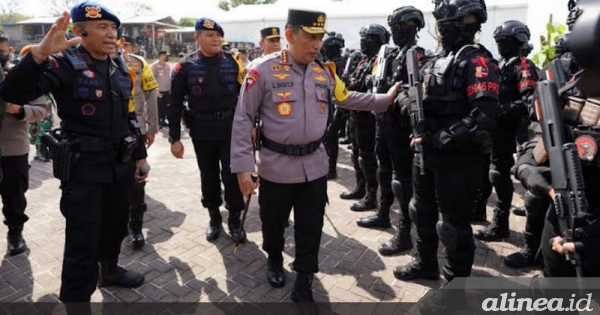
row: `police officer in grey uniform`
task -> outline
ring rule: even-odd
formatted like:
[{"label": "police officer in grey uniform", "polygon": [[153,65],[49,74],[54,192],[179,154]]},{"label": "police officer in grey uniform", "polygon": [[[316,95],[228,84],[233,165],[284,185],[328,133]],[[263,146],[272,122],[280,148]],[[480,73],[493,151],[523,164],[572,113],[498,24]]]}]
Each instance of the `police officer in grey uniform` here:
[{"label": "police officer in grey uniform", "polygon": [[[397,84],[386,94],[369,94],[348,92],[336,73],[332,63],[324,64],[315,61],[321,47],[325,27],[325,13],[290,9],[285,31],[288,48],[266,57],[252,69],[248,71],[240,96],[234,119],[231,148],[231,168],[233,173],[237,173],[240,189],[244,195],[255,194],[255,189],[260,185],[259,202],[263,236],[263,248],[268,254],[268,281],[274,288],[286,285],[283,270],[284,223],[294,207],[296,252],[293,267],[298,274],[291,297],[294,302],[313,302],[311,285],[314,273],[318,271],[318,257],[327,193],[327,179],[328,167],[326,151],[322,143],[332,106],[332,98],[340,106],[356,110],[368,110],[383,111],[387,109],[398,89]],[[250,132],[257,115],[262,119],[262,133],[257,161],[255,162]],[[250,176],[258,165],[259,181],[255,183]]]}]

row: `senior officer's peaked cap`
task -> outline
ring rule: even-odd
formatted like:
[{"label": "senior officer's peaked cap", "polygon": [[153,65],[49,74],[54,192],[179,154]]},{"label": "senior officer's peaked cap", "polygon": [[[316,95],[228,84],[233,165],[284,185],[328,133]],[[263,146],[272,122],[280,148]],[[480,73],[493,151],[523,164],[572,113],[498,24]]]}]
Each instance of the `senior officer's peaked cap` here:
[{"label": "senior officer's peaked cap", "polygon": [[268,39],[277,37],[281,37],[281,33],[279,27],[268,27],[263,29],[259,32],[261,33],[261,38],[265,38]]},{"label": "senior officer's peaked cap", "polygon": [[119,19],[116,14],[115,14],[104,5],[100,3],[93,1],[87,1],[80,3],[73,6],[70,12],[71,16],[73,22],[94,21],[101,20],[107,20],[112,21],[116,23],[117,27],[120,27],[121,23]]},{"label": "senior officer's peaked cap", "polygon": [[224,36],[224,31],[222,27],[215,21],[211,19],[207,18],[201,18],[196,21],[195,28],[196,31],[205,30],[214,31],[218,31],[223,38]]},{"label": "senior officer's peaked cap", "polygon": [[288,12],[287,24],[294,26],[301,26],[304,31],[310,34],[323,34],[327,32],[325,28],[326,14],[320,11],[300,10],[296,9],[289,9]]}]

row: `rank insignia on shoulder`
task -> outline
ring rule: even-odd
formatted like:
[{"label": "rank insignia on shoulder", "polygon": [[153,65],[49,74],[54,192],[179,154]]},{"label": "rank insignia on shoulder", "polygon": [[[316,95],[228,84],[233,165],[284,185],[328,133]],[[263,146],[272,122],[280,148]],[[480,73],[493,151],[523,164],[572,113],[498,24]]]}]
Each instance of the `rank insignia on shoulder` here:
[{"label": "rank insignia on shoulder", "polygon": [[290,116],[292,112],[292,106],[290,103],[286,102],[282,102],[277,105],[277,111],[280,116]]},{"label": "rank insignia on shoulder", "polygon": [[290,76],[292,75],[290,74],[273,74],[273,77],[278,78],[280,80],[284,80]]}]

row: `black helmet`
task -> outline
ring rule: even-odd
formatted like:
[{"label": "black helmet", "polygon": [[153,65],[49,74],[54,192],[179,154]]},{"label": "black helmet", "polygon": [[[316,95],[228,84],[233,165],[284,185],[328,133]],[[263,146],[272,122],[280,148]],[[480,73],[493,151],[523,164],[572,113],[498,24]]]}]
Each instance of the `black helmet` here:
[{"label": "black helmet", "polygon": [[329,32],[329,36],[328,37],[324,39],[322,47],[327,48],[335,46],[339,46],[339,48],[344,48],[345,46],[345,41],[342,35],[343,34],[337,34],[334,32]]},{"label": "black helmet", "polygon": [[386,29],[384,26],[377,24],[369,24],[360,29],[360,33],[359,33],[361,38],[365,38],[368,35],[376,35],[379,39],[381,43],[382,44],[386,44],[388,43],[390,38],[390,34]]},{"label": "black helmet", "polygon": [[412,6],[404,6],[394,10],[392,14],[388,16],[387,22],[389,26],[406,23],[410,21],[414,21],[418,29],[422,29],[425,25],[425,22],[423,14],[421,11]]},{"label": "black helmet", "polygon": [[477,18],[478,22],[482,24],[487,21],[487,14],[485,2],[484,0],[434,0],[435,8],[433,14],[438,23],[460,20],[467,16],[472,14]]},{"label": "black helmet", "polygon": [[524,44],[528,43],[530,39],[530,32],[527,26],[523,23],[519,21],[514,20],[510,20],[505,22],[501,25],[496,28],[493,34],[494,38],[496,39],[500,37],[510,37],[514,38],[520,42]]}]

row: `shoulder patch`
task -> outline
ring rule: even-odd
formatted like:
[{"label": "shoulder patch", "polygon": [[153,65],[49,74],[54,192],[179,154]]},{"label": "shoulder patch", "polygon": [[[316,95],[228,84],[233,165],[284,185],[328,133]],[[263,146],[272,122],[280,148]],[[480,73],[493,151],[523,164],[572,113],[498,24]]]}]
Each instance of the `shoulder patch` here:
[{"label": "shoulder patch", "polygon": [[251,89],[254,84],[258,81],[260,77],[260,73],[258,70],[254,69],[250,69],[247,73],[244,81],[245,89],[245,91],[247,91]]}]

